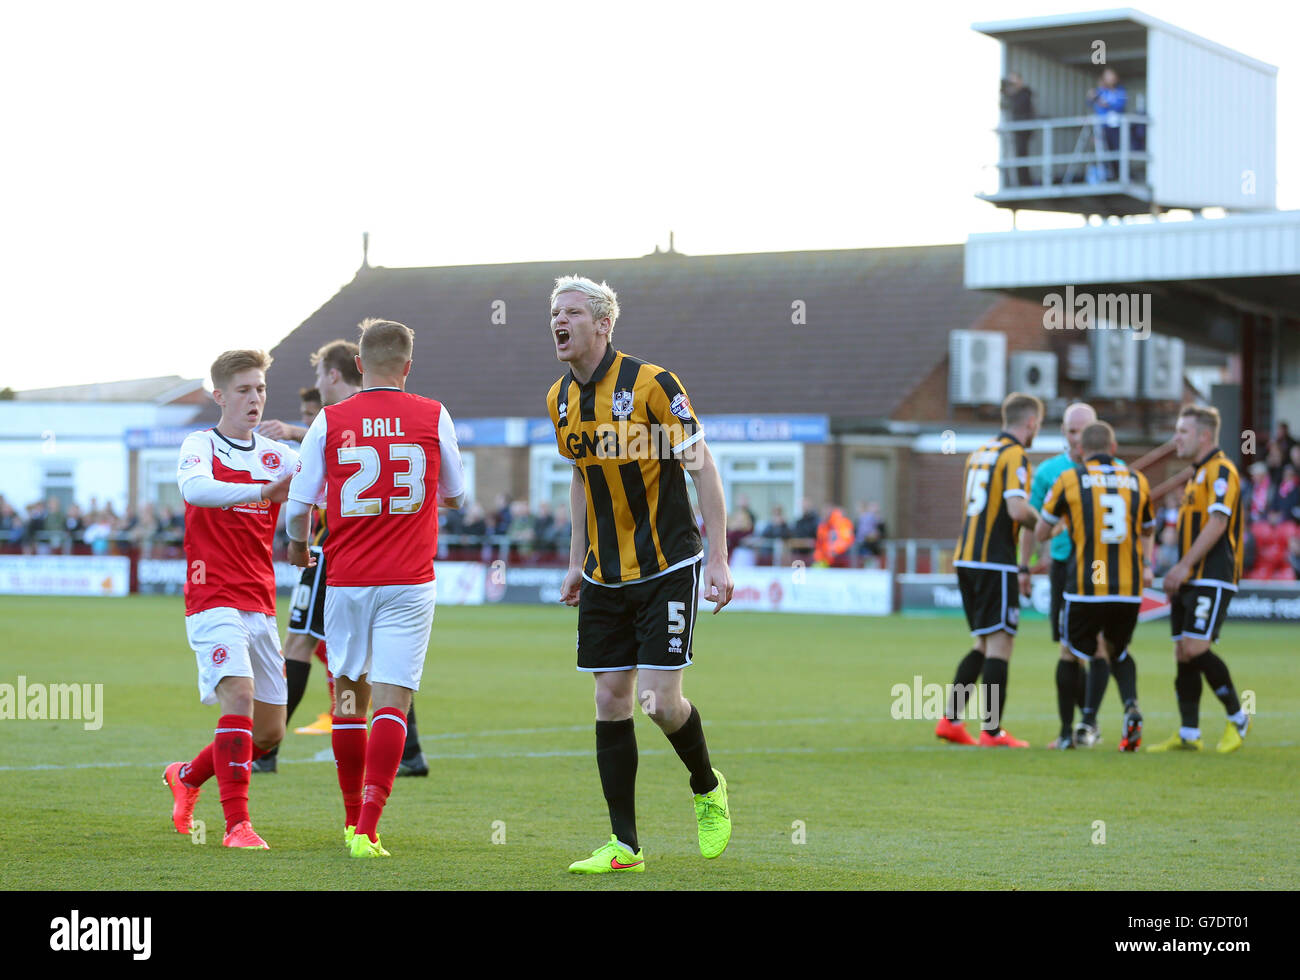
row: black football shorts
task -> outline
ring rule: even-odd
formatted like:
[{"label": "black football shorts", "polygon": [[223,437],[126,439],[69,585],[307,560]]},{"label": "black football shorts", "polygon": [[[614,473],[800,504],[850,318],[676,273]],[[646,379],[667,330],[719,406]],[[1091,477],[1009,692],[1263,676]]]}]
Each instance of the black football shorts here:
[{"label": "black football shorts", "polygon": [[1171,604],[1171,635],[1174,640],[1183,638],[1216,641],[1219,636],[1234,590],[1223,585],[1185,585],[1178,591]]},{"label": "black football shorts", "polygon": [[1001,630],[1014,636],[1018,629],[1019,609],[1018,573],[1015,569],[960,567],[956,569],[959,588],[971,633],[977,635],[985,635]]},{"label": "black football shorts", "polygon": [[1066,597],[1062,619],[1067,645],[1076,657],[1091,659],[1098,650],[1098,633],[1102,634],[1118,654],[1126,650],[1133,637],[1141,606],[1139,602],[1080,601]]},{"label": "black football shorts", "polygon": [[614,587],[595,584],[584,579],[581,586],[578,622],[577,668],[582,671],[597,672],[642,669],[675,670],[692,664],[692,638],[698,603],[698,588],[702,562],[696,561],[687,566],[645,581]]},{"label": "black football shorts", "polygon": [[299,585],[295,589],[291,604],[288,633],[307,634],[319,640],[325,640],[325,559],[321,549],[313,546],[310,550],[318,562],[315,566],[302,569]]}]

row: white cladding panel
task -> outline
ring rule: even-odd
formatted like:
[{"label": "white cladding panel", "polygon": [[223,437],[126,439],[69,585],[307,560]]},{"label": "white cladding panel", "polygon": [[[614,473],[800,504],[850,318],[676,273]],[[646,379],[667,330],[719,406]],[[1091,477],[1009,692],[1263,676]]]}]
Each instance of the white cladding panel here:
[{"label": "white cladding panel", "polygon": [[965,286],[972,289],[1009,288],[1020,286],[1176,280],[1283,275],[1300,275],[1300,210],[1256,215],[1235,215],[1220,219],[1136,223],[1038,231],[1018,231],[970,235],[965,248]]},{"label": "white cladding panel", "polygon": [[1188,33],[1151,26],[1148,31],[1148,111],[1153,120],[1148,139],[1155,202],[1165,207],[1216,207],[1269,210],[1276,206],[1276,73],[1257,63],[1250,63]]}]

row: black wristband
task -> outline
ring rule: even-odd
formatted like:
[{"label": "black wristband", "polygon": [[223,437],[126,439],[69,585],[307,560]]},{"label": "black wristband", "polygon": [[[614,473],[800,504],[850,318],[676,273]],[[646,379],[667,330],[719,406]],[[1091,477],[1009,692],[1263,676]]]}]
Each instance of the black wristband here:
[{"label": "black wristband", "polygon": [[1024,574],[1030,574],[1030,570],[1029,566],[1025,565],[1019,565],[1019,573]]}]

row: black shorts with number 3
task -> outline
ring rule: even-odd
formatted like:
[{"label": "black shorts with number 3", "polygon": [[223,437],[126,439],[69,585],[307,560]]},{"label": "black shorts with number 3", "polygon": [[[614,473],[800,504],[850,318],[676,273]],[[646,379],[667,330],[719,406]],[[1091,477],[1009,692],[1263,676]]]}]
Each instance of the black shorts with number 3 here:
[{"label": "black shorts with number 3", "polygon": [[672,670],[691,665],[691,646],[698,603],[698,586],[701,563],[697,561],[687,566],[645,581],[616,587],[598,585],[584,579],[580,594],[578,624],[577,666],[579,670],[593,672],[630,670],[634,668]]}]

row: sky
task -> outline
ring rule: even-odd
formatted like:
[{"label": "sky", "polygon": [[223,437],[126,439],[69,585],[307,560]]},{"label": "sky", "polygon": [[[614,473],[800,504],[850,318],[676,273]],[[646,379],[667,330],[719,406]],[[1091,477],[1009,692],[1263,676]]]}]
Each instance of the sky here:
[{"label": "sky", "polygon": [[[216,353],[236,347],[271,348],[351,279],[361,262],[361,232],[371,233],[370,263],[394,267],[574,259],[638,256],[669,244],[690,255],[962,242],[972,232],[1007,230],[1010,214],[976,199],[996,155],[998,44],[969,28],[975,22],[1096,8],[1081,2],[740,3],[708,2],[513,4],[228,2],[204,5],[143,2],[35,4],[0,4],[0,126],[0,276],[0,387],[22,389],[174,374],[203,378]],[[1278,67],[1278,119],[1300,119],[1300,5],[1285,2],[1161,0],[1138,9]],[[1278,125],[1278,207],[1300,209],[1300,126]],[[1021,215],[1021,227],[1079,222],[1077,218]],[[538,330],[546,325],[546,288],[539,291]]]}]

